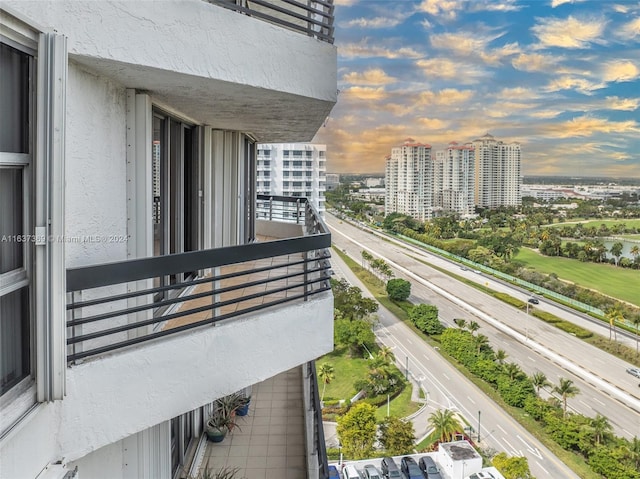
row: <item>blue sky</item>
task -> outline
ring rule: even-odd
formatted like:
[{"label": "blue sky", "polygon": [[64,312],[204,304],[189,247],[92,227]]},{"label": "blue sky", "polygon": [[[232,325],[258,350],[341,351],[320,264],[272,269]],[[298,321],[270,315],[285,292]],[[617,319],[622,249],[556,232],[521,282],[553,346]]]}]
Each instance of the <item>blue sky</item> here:
[{"label": "blue sky", "polygon": [[536,1],[448,0],[335,0],[339,99],[326,124],[318,133],[314,141],[328,144],[328,172],[382,172],[391,147],[410,137],[440,150],[453,140],[464,144],[488,132],[504,142],[518,141],[523,145],[522,174],[640,177],[640,1],[540,0]]}]

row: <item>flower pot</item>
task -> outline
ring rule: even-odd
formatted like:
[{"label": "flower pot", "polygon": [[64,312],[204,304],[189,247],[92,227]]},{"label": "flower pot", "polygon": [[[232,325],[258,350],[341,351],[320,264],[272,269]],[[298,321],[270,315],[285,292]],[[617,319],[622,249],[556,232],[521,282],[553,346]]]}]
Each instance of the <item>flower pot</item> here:
[{"label": "flower pot", "polygon": [[237,416],[245,416],[248,414],[249,408],[249,403],[247,402],[246,404],[236,409],[236,412]]},{"label": "flower pot", "polygon": [[226,428],[221,429],[213,427],[207,427],[206,432],[208,439],[212,442],[218,443],[223,441],[226,436],[227,432]]}]

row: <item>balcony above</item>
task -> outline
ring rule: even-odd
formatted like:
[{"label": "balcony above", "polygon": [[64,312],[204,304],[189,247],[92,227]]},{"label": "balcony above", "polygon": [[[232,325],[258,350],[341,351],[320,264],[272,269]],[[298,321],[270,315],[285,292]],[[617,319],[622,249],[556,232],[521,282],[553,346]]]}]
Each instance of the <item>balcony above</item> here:
[{"label": "balcony above", "polygon": [[[111,79],[118,85],[147,92],[159,103],[188,114],[194,121],[222,129],[249,132],[260,142],[310,141],[337,100],[337,49],[329,42],[315,37],[327,34],[332,15],[327,18],[320,15],[319,24],[310,23],[318,14],[310,15],[306,35],[276,21],[269,22],[266,16],[300,26],[302,19],[283,14],[280,10],[291,11],[296,1],[249,1],[253,9],[245,9],[236,3],[218,0],[214,3],[198,0],[155,2],[152,9],[149,2],[114,1],[96,2],[78,2],[74,0],[36,1],[7,0],[2,4],[45,28],[53,29],[68,37],[69,57],[84,69]],[[320,3],[323,10],[330,11],[331,1]],[[265,7],[272,4],[279,10]]]}]

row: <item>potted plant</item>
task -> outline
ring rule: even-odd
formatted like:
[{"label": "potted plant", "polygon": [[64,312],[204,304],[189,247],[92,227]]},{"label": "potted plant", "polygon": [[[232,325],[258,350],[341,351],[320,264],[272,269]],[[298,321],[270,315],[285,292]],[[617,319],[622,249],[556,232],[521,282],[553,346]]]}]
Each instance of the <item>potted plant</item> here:
[{"label": "potted plant", "polygon": [[230,423],[234,421],[230,416],[219,410],[217,410],[208,418],[205,431],[209,440],[213,442],[222,442],[230,429]]},{"label": "potted plant", "polygon": [[237,415],[240,416],[245,416],[248,414],[251,397],[249,396],[241,396],[241,397],[238,402],[239,402],[239,406],[236,410]]}]

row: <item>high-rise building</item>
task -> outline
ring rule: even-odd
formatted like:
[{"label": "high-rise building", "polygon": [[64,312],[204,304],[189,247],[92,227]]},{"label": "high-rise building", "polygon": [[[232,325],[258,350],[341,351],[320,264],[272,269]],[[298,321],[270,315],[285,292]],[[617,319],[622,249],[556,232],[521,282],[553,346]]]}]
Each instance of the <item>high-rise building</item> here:
[{"label": "high-rise building", "polygon": [[433,210],[433,162],[431,156],[431,145],[418,143],[413,138],[407,138],[402,145],[392,148],[391,155],[386,159],[385,180],[386,189],[385,200],[385,214],[396,212],[408,215],[420,221],[426,221],[432,218]]},{"label": "high-rise building", "polygon": [[[333,43],[333,2],[249,2],[185,0],[155,3],[130,1],[80,2],[72,0],[0,1],[0,104],[3,110],[0,137],[0,239],[0,281],[0,478],[40,479],[107,478],[166,479],[195,476],[205,456],[211,469],[240,465],[239,476],[316,478],[328,476],[314,359],[333,350],[333,298],[330,287],[330,233],[310,202],[285,196],[271,203],[273,215],[261,217],[256,186],[257,143],[311,141],[337,100],[337,51]],[[266,425],[272,411],[288,423],[278,422],[280,445],[267,451],[267,442],[228,442],[213,455],[204,433],[208,417],[217,410],[216,400],[252,388],[252,414],[260,407]],[[302,209],[303,223],[277,214],[291,204]],[[290,401],[289,379],[296,383]]]},{"label": "high-rise building", "polygon": [[444,211],[449,211],[454,212],[462,216],[472,215],[474,212],[474,186],[475,178],[474,171],[475,167],[474,158],[474,150],[472,146],[468,145],[462,145],[452,142],[448,146],[444,153],[442,161],[442,179],[438,189],[441,199],[440,205]]},{"label": "high-rise building", "polygon": [[475,204],[484,208],[494,208],[502,206],[521,206],[521,149],[520,144],[516,142],[507,144],[497,140],[489,133],[473,141],[472,144],[475,151]]},{"label": "high-rise building", "polygon": [[306,143],[291,143],[287,144],[258,144],[257,169],[257,194],[297,197],[306,197],[323,217],[325,209],[326,171],[326,145]]}]

